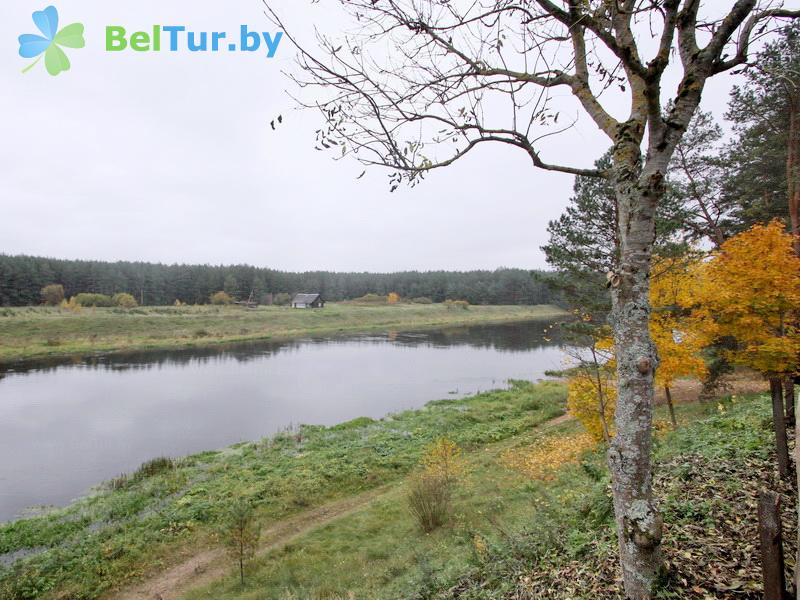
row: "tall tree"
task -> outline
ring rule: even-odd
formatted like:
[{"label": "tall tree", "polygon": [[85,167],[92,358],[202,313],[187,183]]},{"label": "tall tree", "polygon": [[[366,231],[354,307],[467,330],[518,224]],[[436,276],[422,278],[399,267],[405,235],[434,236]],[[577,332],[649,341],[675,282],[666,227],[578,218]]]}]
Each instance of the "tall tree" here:
[{"label": "tall tree", "polygon": [[730,101],[728,115],[739,135],[731,146],[729,157],[732,166],[728,194],[738,199],[740,219],[748,225],[754,222],[766,222],[775,217],[788,218],[790,230],[795,237],[794,249],[800,256],[800,25],[793,23],[782,31],[781,37],[764,48],[745,74],[747,85],[734,88]]},{"label": "tall tree", "polygon": [[[404,180],[413,184],[431,170],[445,167],[492,141],[523,150],[534,168],[609,179],[615,191],[620,255],[618,270],[610,274],[619,397],[616,412],[617,433],[608,453],[625,589],[629,598],[650,598],[663,566],[661,551],[662,522],[652,496],[651,431],[655,352],[649,333],[648,283],[657,207],[664,197],[666,172],[675,150],[699,104],[708,79],[746,63],[753,31],[775,17],[796,17],[800,14],[749,0],[735,0],[716,13],[700,14],[700,0],[506,0],[484,3],[458,0],[340,0],[341,6],[362,28],[341,40],[319,34],[318,49],[303,47],[266,0],[268,13],[299,49],[300,84],[319,93],[307,105],[320,109],[325,121],[318,143],[343,155],[354,153],[365,164],[390,168],[395,187]],[[553,91],[567,90],[613,146],[611,167],[606,170],[550,162],[542,156],[542,144],[563,129]],[[663,104],[665,72],[675,56],[682,74],[668,111]],[[604,90],[623,89],[629,106],[622,118],[615,117],[605,102]],[[647,54],[655,35],[655,51]]]}]

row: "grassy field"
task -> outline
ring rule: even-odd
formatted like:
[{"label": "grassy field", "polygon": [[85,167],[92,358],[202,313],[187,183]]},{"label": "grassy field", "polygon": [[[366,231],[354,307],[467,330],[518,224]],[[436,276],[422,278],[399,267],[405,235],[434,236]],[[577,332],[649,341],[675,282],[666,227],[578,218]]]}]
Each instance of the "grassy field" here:
[{"label": "grassy field", "polygon": [[424,448],[440,436],[448,436],[468,451],[476,451],[531,430],[564,412],[565,392],[561,383],[519,383],[506,391],[491,392],[464,399],[435,401],[420,410],[403,412],[378,421],[362,418],[333,427],[302,427],[256,443],[247,443],[178,460],[175,464],[156,463],[106,485],[93,496],[60,511],[0,526],[0,557],[31,555],[11,568],[0,571],[0,599],[38,598],[81,599],[100,597],[108,591],[125,586],[200,549],[219,547],[215,534],[233,498],[243,497],[256,504],[259,518],[268,525],[323,505],[402,480],[417,464]]},{"label": "grassy field", "polygon": [[378,306],[344,304],[329,304],[322,310],[296,310],[285,307],[262,307],[252,310],[239,307],[200,306],[172,307],[150,307],[127,310],[116,308],[85,308],[76,313],[57,308],[0,308],[0,364],[23,360],[114,352],[177,348],[269,339],[275,340],[314,335],[381,330],[408,330],[460,325],[510,322],[560,316],[564,314],[559,308],[550,306],[473,306],[466,310],[450,308],[440,304],[426,305],[403,304]]}]

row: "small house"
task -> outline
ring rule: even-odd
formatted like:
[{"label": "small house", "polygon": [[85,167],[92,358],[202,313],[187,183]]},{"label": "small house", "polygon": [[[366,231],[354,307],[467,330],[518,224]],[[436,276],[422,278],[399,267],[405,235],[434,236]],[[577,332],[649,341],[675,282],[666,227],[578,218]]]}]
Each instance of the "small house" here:
[{"label": "small house", "polygon": [[301,294],[296,294],[291,303],[292,308],[323,308],[325,303],[325,302],[320,294],[300,293]]}]

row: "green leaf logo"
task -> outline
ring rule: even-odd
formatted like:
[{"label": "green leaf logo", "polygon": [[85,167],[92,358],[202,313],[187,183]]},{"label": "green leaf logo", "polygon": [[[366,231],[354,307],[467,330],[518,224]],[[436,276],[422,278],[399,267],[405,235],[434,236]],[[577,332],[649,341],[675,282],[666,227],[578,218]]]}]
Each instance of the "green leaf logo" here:
[{"label": "green leaf logo", "polygon": [[32,16],[34,23],[43,35],[31,34],[24,34],[19,37],[19,55],[24,58],[36,58],[36,60],[21,72],[26,73],[39,63],[43,54],[47,71],[50,75],[55,76],[70,69],[70,62],[62,47],[71,48],[83,48],[85,44],[83,23],[73,23],[58,31],[59,16],[56,7],[49,6],[43,10],[34,12]]}]

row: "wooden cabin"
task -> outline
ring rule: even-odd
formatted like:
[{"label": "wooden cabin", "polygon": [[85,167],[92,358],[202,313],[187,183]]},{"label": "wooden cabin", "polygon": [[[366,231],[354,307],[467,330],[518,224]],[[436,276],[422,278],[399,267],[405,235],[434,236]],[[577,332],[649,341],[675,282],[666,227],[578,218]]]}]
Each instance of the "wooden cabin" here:
[{"label": "wooden cabin", "polygon": [[296,294],[291,303],[292,308],[323,308],[325,303],[324,300],[320,294],[300,293],[301,294]]}]

